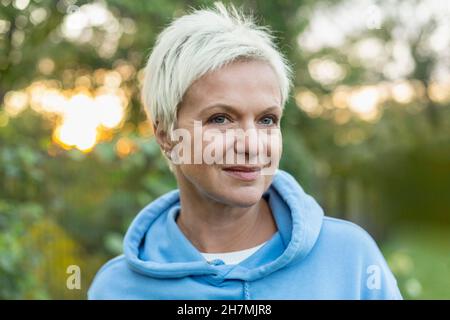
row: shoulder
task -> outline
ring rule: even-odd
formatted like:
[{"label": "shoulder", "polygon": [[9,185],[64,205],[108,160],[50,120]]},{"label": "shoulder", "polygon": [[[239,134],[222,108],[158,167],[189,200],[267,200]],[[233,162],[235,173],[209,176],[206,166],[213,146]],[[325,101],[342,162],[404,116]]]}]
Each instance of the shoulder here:
[{"label": "shoulder", "polygon": [[352,242],[361,244],[365,246],[371,246],[376,245],[375,241],[369,233],[364,229],[360,226],[355,223],[346,220],[324,216],[321,235],[328,240],[337,241],[341,243]]},{"label": "shoulder", "polygon": [[402,299],[396,280],[391,271],[381,251],[373,238],[365,229],[354,223],[345,220],[328,217],[324,217],[321,234],[318,240],[323,253],[329,256],[335,267],[342,266],[348,272],[359,275],[359,280],[361,288],[360,295],[361,299]]},{"label": "shoulder", "polygon": [[351,270],[355,271],[365,269],[369,266],[374,264],[383,266],[383,268],[387,268],[386,262],[376,242],[368,232],[358,225],[354,223],[345,220],[328,217],[324,217],[322,229],[317,242],[319,254],[327,256],[327,259],[331,259],[336,265],[343,264],[347,270]]},{"label": "shoulder", "polygon": [[101,267],[96,274],[92,282],[88,291],[88,299],[114,299],[114,292],[124,288],[116,288],[119,287],[124,283],[123,279],[127,279],[132,276],[133,276],[133,272],[129,268],[124,255],[120,255],[110,260]]}]

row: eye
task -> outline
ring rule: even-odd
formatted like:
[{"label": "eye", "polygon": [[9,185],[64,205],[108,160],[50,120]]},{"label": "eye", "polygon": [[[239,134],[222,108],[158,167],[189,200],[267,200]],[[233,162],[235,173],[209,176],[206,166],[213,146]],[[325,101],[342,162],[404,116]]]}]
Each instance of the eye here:
[{"label": "eye", "polygon": [[262,118],[260,122],[264,125],[268,126],[272,125],[277,124],[278,120],[278,118],[276,116],[272,115],[268,116],[266,116]]},{"label": "eye", "polygon": [[207,123],[220,124],[225,124],[227,120],[228,121],[230,120],[224,115],[215,115],[208,119]]}]

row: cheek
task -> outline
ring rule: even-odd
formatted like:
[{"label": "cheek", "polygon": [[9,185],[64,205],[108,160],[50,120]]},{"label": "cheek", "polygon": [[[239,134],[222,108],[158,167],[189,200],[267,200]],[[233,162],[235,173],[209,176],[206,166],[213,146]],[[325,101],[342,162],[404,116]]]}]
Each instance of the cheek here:
[{"label": "cheek", "polygon": [[[261,164],[267,164],[268,162],[277,163],[281,157],[282,149],[282,135],[280,129],[274,129],[267,131],[262,130],[248,137],[244,138],[239,136],[237,138],[237,133],[232,131],[223,131],[210,129],[202,131],[189,130],[190,138],[185,141],[189,143],[182,146],[190,151],[190,156],[186,157],[188,163],[197,167],[207,165],[229,163],[234,163],[236,156],[244,151],[243,147],[242,140],[249,139],[251,147],[247,146],[246,152],[252,153],[252,158],[258,157]],[[189,168],[188,171],[195,170],[195,168]]]},{"label": "cheek", "polygon": [[273,176],[278,168],[281,157],[282,151],[282,138],[281,131],[277,129],[277,132],[273,132],[269,135],[266,136],[265,145],[267,149],[265,157],[263,161],[264,168],[261,173],[265,178],[266,182],[271,183],[267,180],[272,176]]},{"label": "cheek", "polygon": [[220,181],[218,181],[217,173],[217,169],[210,165],[202,164],[183,164],[178,166],[179,172],[182,176],[183,180],[188,183],[189,188],[193,188],[197,190],[205,191],[209,191],[214,190],[216,186],[220,185]]},{"label": "cheek", "polygon": [[278,135],[278,139],[277,144],[278,142],[278,149],[279,157],[280,159],[282,154],[283,148],[283,141],[281,131],[280,131]]},{"label": "cheek", "polygon": [[[282,149],[282,135],[280,130],[276,130],[271,133],[259,133],[251,138],[252,150],[246,150],[247,152],[252,151],[252,152],[256,151],[257,154],[263,156],[273,156],[275,160],[275,158],[281,157]],[[235,136],[222,133],[216,140],[212,142],[207,142],[215,146],[216,150],[223,150],[224,155],[227,153],[238,153],[243,151],[242,143],[240,146],[241,150],[236,150],[236,140]]]},{"label": "cheek", "polygon": [[271,153],[275,153],[281,155],[282,149],[282,135],[280,130],[276,130],[276,131],[271,133],[271,134],[264,136],[264,141],[268,149]]},{"label": "cheek", "polygon": [[280,130],[274,130],[268,134],[264,134],[260,135],[259,140],[260,149],[259,152],[262,152],[265,156],[269,157],[271,162],[278,162],[281,157],[282,151],[282,135]]}]

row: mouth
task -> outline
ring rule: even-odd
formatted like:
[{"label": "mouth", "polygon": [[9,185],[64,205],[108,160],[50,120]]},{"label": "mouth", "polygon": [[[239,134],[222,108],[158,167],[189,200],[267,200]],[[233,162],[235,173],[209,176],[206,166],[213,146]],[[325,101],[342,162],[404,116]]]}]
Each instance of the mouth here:
[{"label": "mouth", "polygon": [[231,167],[226,167],[222,168],[225,174],[226,174],[236,179],[244,181],[253,181],[257,179],[260,175],[261,171],[261,167],[255,166],[229,166]]}]

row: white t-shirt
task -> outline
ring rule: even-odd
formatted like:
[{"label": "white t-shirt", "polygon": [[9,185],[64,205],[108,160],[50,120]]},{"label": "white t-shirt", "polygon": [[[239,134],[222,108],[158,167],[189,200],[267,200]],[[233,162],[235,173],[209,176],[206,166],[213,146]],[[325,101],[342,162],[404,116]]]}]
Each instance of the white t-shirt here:
[{"label": "white t-shirt", "polygon": [[206,253],[200,252],[207,261],[211,261],[217,259],[223,260],[225,264],[238,264],[242,261],[246,259],[250,256],[265,244],[267,241],[255,247],[238,251],[229,252],[221,253]]}]

